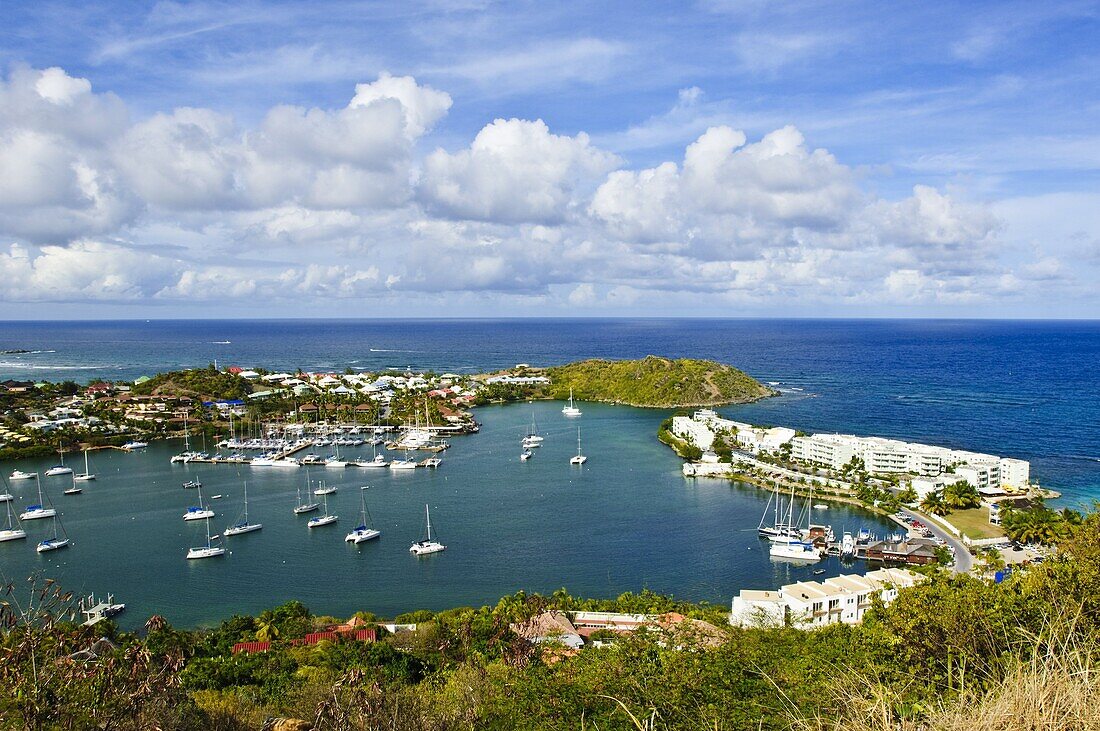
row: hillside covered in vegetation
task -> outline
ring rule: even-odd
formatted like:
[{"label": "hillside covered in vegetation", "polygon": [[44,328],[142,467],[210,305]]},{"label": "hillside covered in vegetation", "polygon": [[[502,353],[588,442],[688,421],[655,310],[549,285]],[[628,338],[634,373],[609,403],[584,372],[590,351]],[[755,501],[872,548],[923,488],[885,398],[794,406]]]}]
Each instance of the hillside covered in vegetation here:
[{"label": "hillside covered in vegetation", "polygon": [[[109,622],[88,629],[64,621],[68,596],[55,584],[9,585],[0,604],[0,728],[221,729],[258,729],[271,716],[302,720],[279,728],[414,731],[473,731],[483,729],[646,731],[710,729],[716,731],[1096,731],[1100,728],[1100,514],[1092,513],[1066,535],[1058,555],[998,583],[939,571],[886,607],[876,601],[861,625],[831,625],[816,629],[733,628],[724,622],[725,606],[688,604],[647,592],[605,600],[578,599],[561,590],[547,597],[518,593],[487,607],[415,612],[395,618],[416,630],[379,634],[377,643],[342,638],[303,644],[295,640],[332,623],[295,601],[253,616],[233,616],[212,629],[181,630],[154,616],[140,634],[121,633]],[[601,637],[611,644],[566,653],[560,645],[526,643],[513,628],[550,607],[565,612],[604,610],[650,614],[677,612],[713,624],[707,643],[651,631]],[[265,651],[233,653],[239,642],[271,642]],[[355,627],[376,627],[377,617],[361,612]]]},{"label": "hillside covered in vegetation", "polygon": [[560,399],[568,398],[571,387],[576,399],[609,402],[633,406],[668,408],[718,405],[732,403],[744,403],[775,395],[775,391],[734,367],[709,360],[685,359],[669,359],[651,355],[639,360],[614,360],[592,359],[546,369],[546,375],[551,379],[550,396]]},{"label": "hillside covered in vegetation", "polygon": [[132,392],[137,395],[186,396],[203,400],[242,399],[253,391],[249,381],[237,375],[216,369],[212,365],[206,368],[192,369],[161,373],[150,379],[133,386]]}]

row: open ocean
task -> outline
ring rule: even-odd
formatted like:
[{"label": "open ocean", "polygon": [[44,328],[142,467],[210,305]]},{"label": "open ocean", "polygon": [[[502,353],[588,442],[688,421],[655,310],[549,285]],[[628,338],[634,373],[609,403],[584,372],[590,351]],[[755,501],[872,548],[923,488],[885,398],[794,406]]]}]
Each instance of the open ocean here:
[{"label": "open ocean", "polygon": [[[334,505],[341,522],[310,532],[289,512],[306,470],[269,471],[225,466],[169,465],[167,457],[180,445],[155,443],[146,455],[102,452],[92,456],[99,478],[78,497],[61,496],[65,478],[43,479],[75,542],[72,549],[39,556],[32,543],[45,526],[27,523],[30,541],[0,546],[0,575],[16,579],[38,570],[76,591],[113,592],[130,606],[122,624],[138,624],[154,610],[181,624],[200,624],[298,597],[320,613],[347,614],[359,608],[387,614],[418,608],[487,603],[519,589],[550,591],[564,585],[576,594],[608,596],[645,587],[687,598],[725,603],[742,587],[770,588],[794,578],[808,578],[810,569],[770,563],[753,533],[767,494],[718,481],[685,481],[679,474],[680,461],[654,439],[655,428],[667,412],[588,404],[580,421],[589,462],[583,471],[567,466],[577,436],[553,403],[478,409],[482,433],[454,439],[439,470],[404,475],[358,470],[315,470],[342,486]],[[1029,459],[1035,479],[1065,495],[1058,505],[1087,505],[1100,497],[1100,321],[746,320],[373,320],[0,322],[0,349],[33,351],[0,355],[0,379],[125,379],[209,363],[311,370],[411,368],[471,372],[527,363],[545,366],[584,358],[699,357],[728,362],[781,390],[781,397],[719,410],[739,420],[819,431],[880,435]],[[240,482],[249,480],[251,517],[265,524],[261,532],[229,539],[230,557],[190,563],[182,557],[202,529],[179,520],[194,493],[178,486],[193,475],[224,499],[215,502],[218,532],[237,515]],[[370,484],[369,505],[383,538],[354,549],[341,541],[354,521],[361,484]],[[421,528],[424,503],[429,501],[447,552],[418,561],[406,552]],[[857,509],[833,506],[824,517],[839,531],[867,526],[885,533],[887,525]],[[518,462],[518,440],[535,410],[549,443],[528,463]],[[52,460],[3,463],[0,469],[45,469]],[[34,483],[12,484],[20,507]],[[857,569],[829,561],[828,575]]]}]

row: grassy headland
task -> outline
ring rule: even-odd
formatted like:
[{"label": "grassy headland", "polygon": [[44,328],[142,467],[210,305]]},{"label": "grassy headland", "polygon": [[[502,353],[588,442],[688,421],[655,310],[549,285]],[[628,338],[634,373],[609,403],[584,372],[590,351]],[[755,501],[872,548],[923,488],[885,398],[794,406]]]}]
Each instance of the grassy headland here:
[{"label": "grassy headland", "polygon": [[563,399],[568,397],[571,388],[576,399],[607,402],[639,407],[667,408],[709,406],[733,403],[745,403],[775,395],[775,391],[734,367],[709,360],[664,358],[651,355],[639,360],[615,360],[593,359],[545,369],[545,373],[550,379],[549,393],[552,398]]}]

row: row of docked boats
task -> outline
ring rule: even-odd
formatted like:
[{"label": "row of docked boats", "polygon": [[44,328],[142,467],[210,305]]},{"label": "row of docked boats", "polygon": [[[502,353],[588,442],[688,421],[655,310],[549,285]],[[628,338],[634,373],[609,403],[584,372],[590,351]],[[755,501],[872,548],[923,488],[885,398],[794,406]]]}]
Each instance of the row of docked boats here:
[{"label": "row of docked boats", "polygon": [[[769,556],[776,559],[798,562],[818,562],[825,556],[829,545],[835,538],[830,526],[810,524],[810,509],[812,502],[812,493],[796,521],[793,512],[796,500],[793,485],[784,511],[782,504],[783,500],[777,485],[766,506],[758,526],[758,534],[769,541]],[[801,526],[805,517],[805,527]]]}]

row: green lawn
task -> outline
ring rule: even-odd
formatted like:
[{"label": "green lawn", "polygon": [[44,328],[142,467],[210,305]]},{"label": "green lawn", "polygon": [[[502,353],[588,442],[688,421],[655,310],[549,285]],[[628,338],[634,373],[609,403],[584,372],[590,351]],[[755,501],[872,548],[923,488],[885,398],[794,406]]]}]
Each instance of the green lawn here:
[{"label": "green lawn", "polygon": [[998,537],[1005,535],[1003,530],[998,526],[989,523],[989,509],[983,506],[979,508],[957,511],[951,513],[943,519],[949,522],[970,538],[975,539]]}]

